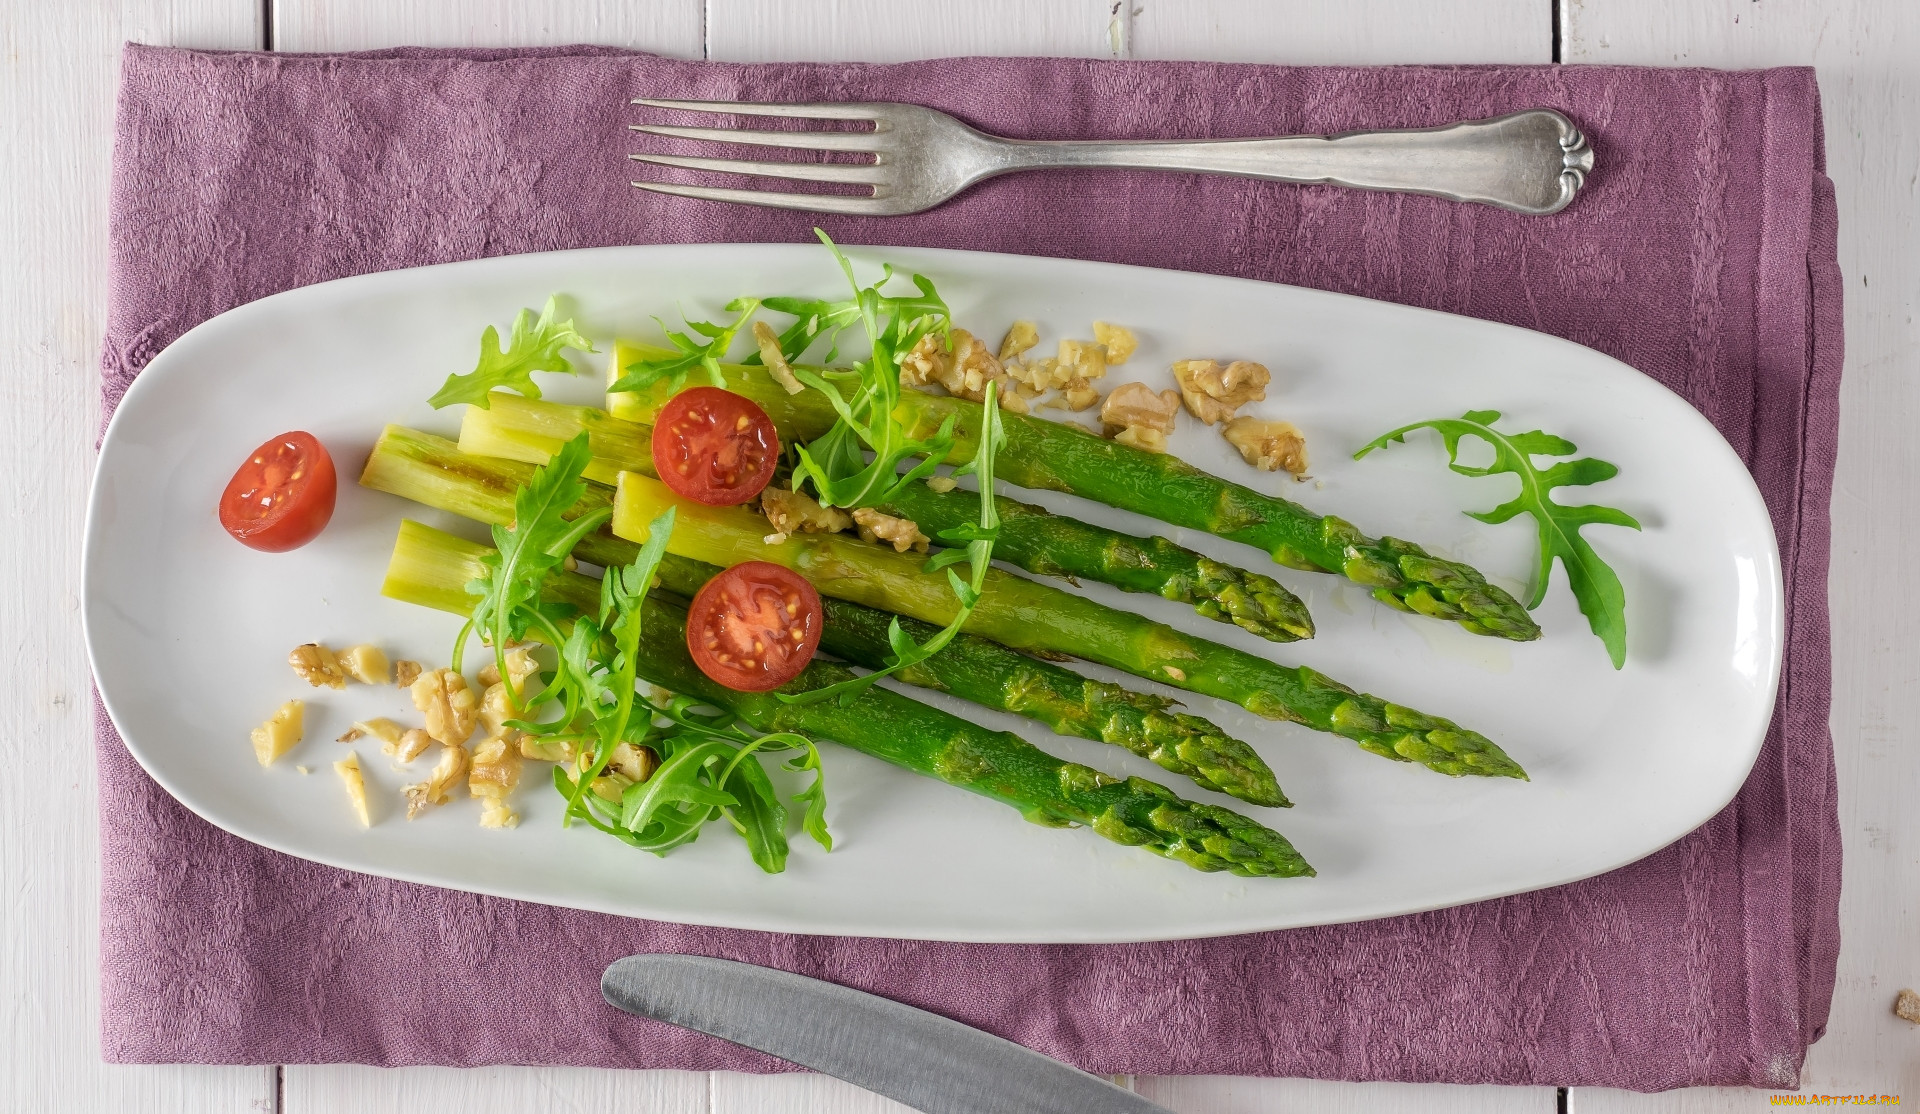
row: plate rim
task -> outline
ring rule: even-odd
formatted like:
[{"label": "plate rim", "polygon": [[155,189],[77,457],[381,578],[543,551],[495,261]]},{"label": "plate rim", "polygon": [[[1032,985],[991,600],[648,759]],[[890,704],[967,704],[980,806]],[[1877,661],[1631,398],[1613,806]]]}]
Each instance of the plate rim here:
[{"label": "plate rim", "polygon": [[[321,850],[296,849],[286,841],[228,821],[175,781],[129,735],[103,676],[96,591],[102,559],[103,478],[125,416],[156,390],[182,343],[236,315],[270,312],[274,303],[323,288],[412,282],[415,275],[444,275],[511,265],[512,260],[606,257],[731,249],[817,255],[819,247],[806,242],[729,242],[613,245],[480,257],[349,275],[279,291],[228,309],[186,330],[144,364],[118,402],[99,440],[90,474],[82,543],[81,624],[94,691],[123,745],[147,775],[190,812],[230,835],[283,854],[336,869],[449,890],[636,919],[651,919],[702,927],[820,936],[850,936],[937,942],[1029,944],[1103,944],[1215,938],[1259,932],[1372,921],[1459,907],[1567,885],[1608,873],[1664,851],[1721,813],[1748,783],[1776,715],[1787,647],[1785,586],[1778,539],[1770,511],[1749,468],[1704,414],[1667,385],[1609,354],[1553,334],[1503,322],[1377,298],[1234,275],[1078,258],[903,245],[839,245],[857,263],[886,253],[1012,261],[1011,266],[1042,264],[1138,272],[1223,283],[1249,290],[1281,288],[1293,296],[1383,307],[1414,320],[1427,317],[1548,340],[1606,360],[1667,397],[1744,482],[1737,493],[1747,512],[1765,524],[1765,563],[1768,655],[1761,727],[1738,758],[1739,776],[1712,798],[1715,803],[1666,841],[1592,868],[1514,886],[1490,885],[1461,897],[1335,917],[1308,912],[1298,918],[1261,917],[1261,924],[1229,923],[1178,932],[1017,930],[922,933],[864,928],[857,922],[785,924],[777,912],[737,907],[730,916],[660,915],[637,912],[628,904],[585,897],[560,900],[511,885],[452,885],[426,871],[402,868],[369,870]],[[1313,885],[1313,879],[1294,879],[1292,885]]]}]

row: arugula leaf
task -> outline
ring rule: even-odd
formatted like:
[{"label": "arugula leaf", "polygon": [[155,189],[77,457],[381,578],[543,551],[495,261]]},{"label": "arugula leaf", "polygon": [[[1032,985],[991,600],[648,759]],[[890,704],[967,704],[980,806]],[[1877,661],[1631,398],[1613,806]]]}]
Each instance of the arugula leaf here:
[{"label": "arugula leaf", "polygon": [[784,868],[790,850],[785,831],[787,813],[764,769],[748,748],[743,749],[723,774],[723,785],[735,801],[724,808],[733,826],[746,841],[752,858],[766,873],[780,873]]},{"label": "arugula leaf", "polygon": [[832,839],[825,820],[825,773],[817,746],[809,740],[799,739],[804,745],[803,752],[787,762],[784,768],[794,772],[814,771],[815,777],[806,789],[793,796],[795,803],[805,802],[802,827],[824,850],[832,851]]},{"label": "arugula leaf", "polygon": [[[587,484],[581,478],[592,454],[585,432],[568,442],[515,493],[515,517],[511,525],[491,528],[496,549],[483,559],[487,574],[470,583],[469,591],[481,596],[468,628],[463,628],[452,655],[453,668],[459,670],[469,629],[477,633],[494,648],[497,669],[506,677],[504,650],[508,643],[523,640],[532,625],[542,625],[545,633],[558,635],[550,618],[538,605],[540,589],[548,574],[569,554],[577,540],[606,521],[610,513],[603,509],[570,521],[564,517],[585,493]],[[553,637],[555,644],[564,644],[565,639]]]},{"label": "arugula leaf", "polygon": [[[777,302],[808,314],[795,324],[813,330],[795,338],[796,358],[822,330],[834,337],[854,319],[863,324],[870,343],[869,360],[855,362],[859,383],[851,398],[845,398],[824,379],[808,369],[795,368],[798,380],[825,395],[840,417],[828,434],[797,450],[799,476],[813,485],[823,505],[852,508],[883,502],[906,483],[926,478],[953,445],[952,422],[947,423],[929,439],[913,439],[893,414],[900,398],[900,364],[926,335],[951,331],[951,314],[929,279],[912,275],[918,296],[902,298],[885,295],[881,290],[894,274],[887,266],[880,281],[864,288],[859,284],[850,261],[826,233],[816,227],[815,233],[836,259],[855,295],[850,302],[840,303],[766,299],[769,309]],[[921,462],[902,476],[899,465],[916,456]],[[789,343],[783,333],[783,353]],[[861,449],[873,454],[868,461]]]},{"label": "arugula leaf", "polygon": [[479,361],[473,373],[451,375],[428,402],[436,409],[456,403],[467,403],[487,410],[490,406],[489,394],[494,388],[510,388],[534,400],[543,396],[531,376],[535,371],[574,373],[574,369],[560,353],[566,347],[589,353],[596,352],[589,340],[576,330],[573,320],[558,321],[559,296],[550,297],[537,321],[530,309],[521,309],[512,327],[510,344],[502,349],[496,329],[490,325],[483,331]]},{"label": "arugula leaf", "polygon": [[[974,473],[978,478],[980,501],[979,523],[942,534],[967,534],[966,550],[948,550],[930,559],[924,567],[929,571],[947,567],[949,584],[960,604],[951,623],[917,646],[906,634],[897,617],[889,623],[888,638],[892,652],[885,667],[841,682],[798,694],[775,693],[779,700],[800,705],[837,697],[844,706],[852,704],[860,694],[882,678],[924,661],[946,647],[960,632],[978,601],[991,565],[991,555],[1000,524],[994,494],[993,458],[1005,439],[996,398],[996,385],[990,382],[985,387],[981,429],[975,456],[954,474]],[[963,582],[951,567],[964,560],[969,564],[970,579]]]},{"label": "arugula leaf", "polygon": [[[1533,456],[1568,457],[1578,451],[1570,440],[1537,430],[1519,434],[1504,434],[1491,427],[1501,416],[1498,411],[1469,411],[1458,419],[1437,419],[1401,427],[1370,442],[1355,454],[1356,460],[1391,442],[1402,442],[1410,431],[1429,427],[1441,434],[1453,472],[1475,478],[1510,473],[1521,481],[1517,496],[1486,512],[1465,512],[1471,517],[1489,524],[1505,523],[1524,511],[1534,517],[1538,529],[1539,551],[1527,608],[1537,608],[1545,598],[1555,557],[1559,559],[1580,608],[1595,635],[1601,639],[1616,670],[1623,666],[1626,654],[1625,592],[1616,574],[1578,532],[1583,525],[1604,524],[1640,529],[1638,521],[1624,511],[1600,505],[1566,506],[1550,497],[1554,488],[1598,484],[1619,474],[1616,465],[1591,457],[1557,462],[1542,472],[1532,463]],[[1495,461],[1484,468],[1459,464],[1459,445],[1462,437],[1476,437],[1494,448]]]},{"label": "arugula leaf", "polygon": [[608,569],[603,576],[599,626],[614,646],[603,688],[613,697],[611,705],[597,701],[590,705],[595,714],[596,744],[591,761],[581,764],[581,774],[568,801],[569,816],[578,808],[580,797],[620,743],[629,742],[637,691],[637,649],[641,632],[646,595],[666,548],[677,510],[671,506],[649,525],[650,536],[630,565]]},{"label": "arugula leaf", "polygon": [[688,328],[706,338],[706,342],[696,342],[684,333],[676,333],[661,325],[676,354],[656,360],[638,360],[621,369],[624,374],[607,388],[610,393],[650,390],[655,384],[664,382],[669,393],[681,390],[694,370],[704,370],[710,385],[724,388],[725,380],[720,365],[737,334],[761,304],[760,299],[742,298],[729,303],[725,308],[738,314],[732,324],[724,326],[704,321],[687,321]]}]

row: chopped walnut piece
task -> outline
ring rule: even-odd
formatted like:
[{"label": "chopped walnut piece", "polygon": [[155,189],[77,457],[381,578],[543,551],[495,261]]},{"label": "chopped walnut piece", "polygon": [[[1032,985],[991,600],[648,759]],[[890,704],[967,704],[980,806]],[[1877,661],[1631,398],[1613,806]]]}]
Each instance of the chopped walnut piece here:
[{"label": "chopped walnut piece", "polygon": [[1137,347],[1137,339],[1134,333],[1128,328],[1096,320],[1093,324],[1094,339],[1106,349],[1106,362],[1110,365],[1120,365],[1126,363]]},{"label": "chopped walnut piece", "polygon": [[1100,418],[1105,432],[1117,442],[1154,452],[1166,452],[1166,436],[1172,432],[1180,403],[1179,395],[1174,390],[1153,391],[1140,382],[1130,382],[1115,388],[1101,407]]},{"label": "chopped walnut piece", "polygon": [[334,652],[318,642],[299,645],[289,653],[288,660],[289,664],[300,678],[314,687],[329,687],[343,690],[346,686],[347,674]]},{"label": "chopped walnut piece", "polygon": [[448,669],[437,669],[421,673],[409,688],[414,705],[425,715],[425,730],[435,741],[450,745],[463,743],[473,732],[476,720],[476,704],[474,696],[464,677]]},{"label": "chopped walnut piece", "polygon": [[1029,320],[1016,320],[1010,326],[1001,343],[998,352],[998,358],[1003,364],[1016,358],[1037,345],[1038,335],[1036,323]]},{"label": "chopped walnut piece", "polygon": [[517,734],[506,727],[504,722],[509,719],[522,718],[523,712],[515,710],[508,696],[507,687],[504,683],[494,682],[483,692],[479,714],[481,725],[488,736]]},{"label": "chopped walnut piece", "polygon": [[797,380],[790,365],[781,349],[778,336],[764,321],[754,321],[752,330],[762,362],[772,378],[784,388],[789,395],[799,394],[806,388]]},{"label": "chopped walnut piece", "polygon": [[1104,376],[1109,363],[1109,352],[1103,344],[1081,340],[1063,339],[1059,343],[1057,360],[1062,367],[1071,370],[1073,380],[1090,381]]},{"label": "chopped walnut piece", "polygon": [[1060,401],[1063,408],[1073,412],[1082,412],[1099,403],[1101,398],[1099,391],[1088,384],[1069,385],[1060,395]]},{"label": "chopped walnut piece", "polygon": [[363,828],[371,828],[372,822],[363,773],[357,753],[350,753],[346,758],[333,763],[333,768],[342,780],[351,803]]},{"label": "chopped walnut piece", "polygon": [[519,816],[502,798],[483,798],[480,827],[491,829],[507,829],[517,827]]},{"label": "chopped walnut piece", "polygon": [[794,533],[834,533],[847,530],[852,524],[852,519],[842,509],[823,506],[805,493],[770,486],[761,493],[761,509],[777,533],[790,535]]},{"label": "chopped walnut piece", "polygon": [[457,745],[443,746],[439,760],[426,781],[406,786],[403,791],[410,820],[426,807],[445,803],[449,798],[449,790],[468,770],[469,755],[464,747]]},{"label": "chopped walnut piece", "polygon": [[251,741],[260,765],[266,767],[299,742],[303,736],[304,701],[290,700],[279,706],[268,720],[252,730]]},{"label": "chopped walnut piece", "polygon": [[615,773],[595,777],[589,785],[589,790],[602,799],[613,804],[620,804],[626,790],[634,782],[622,775]]},{"label": "chopped walnut piece", "polygon": [[337,742],[348,743],[364,737],[371,736],[378,739],[389,748],[400,740],[406,729],[395,721],[385,717],[377,717],[372,719],[354,722],[347,731],[337,738]]},{"label": "chopped walnut piece", "polygon": [[517,824],[518,817],[506,803],[506,799],[518,782],[522,767],[522,755],[506,736],[488,736],[473,750],[468,776],[468,792],[483,803],[482,827],[511,827]]},{"label": "chopped walnut piece", "polygon": [[335,656],[347,674],[355,680],[367,684],[386,684],[390,676],[390,666],[386,654],[376,647],[368,644],[359,644],[340,652]]},{"label": "chopped walnut piece", "polygon": [[393,662],[394,674],[394,683],[399,687],[406,688],[411,686],[424,669],[417,661],[402,659]]},{"label": "chopped walnut piece", "polygon": [[965,329],[955,328],[945,335],[931,333],[921,339],[902,361],[902,382],[911,385],[939,385],[951,395],[982,402],[988,381],[998,384],[1003,407],[1012,393],[1007,390],[1008,372],[988,350],[986,344]]},{"label": "chopped walnut piece", "polygon": [[858,508],[853,513],[861,538],[867,542],[883,541],[891,544],[896,552],[903,553],[913,550],[924,553],[929,551],[930,539],[920,531],[914,521],[886,515],[868,508]]},{"label": "chopped walnut piece", "polygon": [[928,488],[938,493],[945,493],[954,490],[957,486],[957,481],[948,476],[931,476],[925,482]]},{"label": "chopped walnut piece", "polygon": [[1297,428],[1288,422],[1237,417],[1223,428],[1223,436],[1240,454],[1246,462],[1265,471],[1285,470],[1297,480],[1303,477],[1309,466],[1305,440]]},{"label": "chopped walnut piece", "polygon": [[1245,361],[1234,361],[1224,367],[1212,360],[1188,360],[1172,364],[1172,370],[1187,408],[1197,418],[1210,425],[1234,418],[1238,408],[1248,402],[1263,400],[1271,373],[1261,364]]},{"label": "chopped walnut piece", "polygon": [[[524,646],[511,646],[504,654],[508,672],[514,682],[516,691],[524,692],[525,681],[539,671],[539,665],[529,649]],[[498,664],[490,659],[478,672],[477,676],[483,686],[490,686],[501,681]]]},{"label": "chopped walnut piece", "polygon": [[1024,415],[1029,413],[1031,408],[1028,399],[1015,391],[997,392],[997,403],[1000,409],[1012,413]]},{"label": "chopped walnut piece", "polygon": [[411,763],[427,750],[433,741],[426,731],[420,728],[408,728],[393,745],[384,748],[393,758],[402,763]]},{"label": "chopped walnut piece", "polygon": [[645,782],[658,766],[658,760],[652,748],[637,747],[630,743],[621,743],[614,748],[607,763],[607,770],[625,777],[630,784]]},{"label": "chopped walnut piece", "polygon": [[1894,1014],[1910,1022],[1920,1024],[1920,995],[1909,989],[1902,989],[1897,994],[1894,1007]]}]

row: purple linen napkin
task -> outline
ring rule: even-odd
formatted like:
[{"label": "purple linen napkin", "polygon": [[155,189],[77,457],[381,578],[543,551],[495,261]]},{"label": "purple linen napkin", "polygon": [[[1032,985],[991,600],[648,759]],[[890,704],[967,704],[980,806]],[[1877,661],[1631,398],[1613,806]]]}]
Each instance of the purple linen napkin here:
[{"label": "purple linen napkin", "polygon": [[[560,1064],[777,1071],[790,1065],[709,1038],[615,1013],[598,999],[601,966],[628,952],[683,950],[784,967],[919,1004],[1099,1072],[1592,1085],[1651,1090],[1700,1083],[1793,1087],[1807,1046],[1823,1031],[1834,980],[1839,860],[1831,739],[1826,581],[1840,342],[1834,210],[1813,73],[1539,67],[1336,69],[1048,60],[960,59],[893,65],[705,65],[599,49],[318,56],[198,53],[131,46],[125,54],[112,191],[112,310],[103,355],[108,409],[152,355],[198,321],[273,292],[346,275],[504,253],[666,241],[804,241],[816,221],[845,243],[910,244],[1085,257],[1305,284],[1515,323],[1603,349],[1680,392],[1710,417],[1752,469],[1773,514],[1786,571],[1789,651],[1776,715],[1752,778],[1729,808],[1678,844],[1609,876],[1498,901],[1387,921],[1209,940],[1118,946],[985,946],[759,934],[630,920],[450,892],[320,867],[231,838],[188,813],[139,770],[103,714],[97,715],[102,827],[103,1046],[110,1061]],[[903,219],[830,218],[661,198],[628,187],[634,95],[779,101],[897,99],[937,106],[999,133],[1032,138],[1229,136],[1429,125],[1543,105],[1564,109],[1593,137],[1601,170],[1568,212],[1542,219],[1423,198],[1141,172],[1025,174],[991,181],[937,211]]]}]

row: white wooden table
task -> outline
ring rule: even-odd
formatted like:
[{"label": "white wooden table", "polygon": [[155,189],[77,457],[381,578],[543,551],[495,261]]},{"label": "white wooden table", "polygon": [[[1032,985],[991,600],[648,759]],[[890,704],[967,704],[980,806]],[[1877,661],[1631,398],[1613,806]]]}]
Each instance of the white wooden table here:
[{"label": "white wooden table", "polygon": [[[325,51],[404,45],[520,45],[591,42],[718,60],[899,60],[965,53],[1193,58],[1283,63],[1548,62],[1724,66],[1817,64],[1826,100],[1827,142],[1841,207],[1848,353],[1834,519],[1835,732],[1846,856],[1839,983],[1828,1035],[1809,1054],[1804,1091],[1816,1094],[1894,1094],[1920,1104],[1920,1031],[1889,1012],[1896,990],[1920,982],[1920,818],[1908,790],[1920,777],[1920,730],[1904,726],[1920,676],[1920,594],[1899,546],[1920,542],[1917,303],[1920,299],[1920,4],[1910,0],[1360,0],[263,0],[0,0],[0,391],[0,523],[0,630],[13,649],[0,696],[0,998],[0,1110],[220,1112],[631,1110],[666,1114],[902,1111],[906,1109],[823,1077],[513,1068],[385,1070],[359,1067],[131,1067],[102,1065],[98,1051],[96,811],[90,756],[88,678],[78,621],[81,520],[98,420],[97,359],[105,307],[106,199],[117,49],[124,40],[208,48]],[[1582,1089],[1366,1085],[1221,1078],[1134,1078],[1133,1087],[1182,1113],[1393,1110],[1487,1114],[1751,1111],[1768,1103],[1760,1092],[1737,1090],[1640,1094]]]}]

